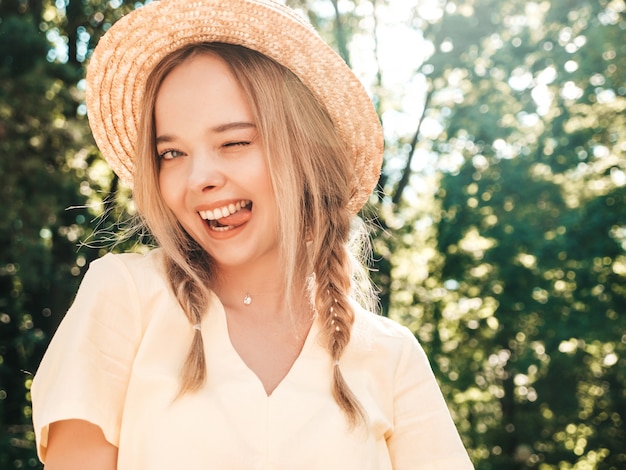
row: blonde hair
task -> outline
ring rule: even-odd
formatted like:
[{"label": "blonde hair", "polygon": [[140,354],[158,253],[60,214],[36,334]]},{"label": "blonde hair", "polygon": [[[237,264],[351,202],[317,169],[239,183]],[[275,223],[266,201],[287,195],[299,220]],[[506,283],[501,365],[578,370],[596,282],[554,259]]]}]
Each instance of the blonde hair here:
[{"label": "blonde hair", "polygon": [[[355,189],[350,158],[325,109],[292,72],[264,55],[240,46],[211,43],[190,46],[173,53],[158,64],[148,79],[143,102],[136,161],[134,198],[141,216],[165,254],[166,271],[173,291],[192,325],[199,324],[208,304],[211,283],[216,275],[212,259],[185,231],[160,197],[155,141],[154,106],[159,87],[166,75],[186,60],[198,54],[214,54],[226,61],[248,100],[263,144],[279,213],[280,249],[281,261],[285,267],[283,281],[289,302],[295,303],[296,286],[300,287],[312,276],[311,301],[320,320],[326,346],[333,360],[333,396],[351,424],[364,421],[365,417],[360,404],[344,381],[338,362],[349,341],[355,317],[350,300],[360,290],[362,299],[372,300],[371,284],[353,281],[363,278],[363,266],[349,250],[352,215],[347,207]],[[195,390],[205,382],[206,368],[201,333],[196,331],[181,377],[181,393]],[[372,309],[372,302],[365,306]]]}]

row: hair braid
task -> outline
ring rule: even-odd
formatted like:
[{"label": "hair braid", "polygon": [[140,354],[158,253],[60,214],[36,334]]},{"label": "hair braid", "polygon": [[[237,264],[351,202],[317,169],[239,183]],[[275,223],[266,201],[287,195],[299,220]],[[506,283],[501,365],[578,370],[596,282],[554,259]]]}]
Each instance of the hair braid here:
[{"label": "hair braid", "polygon": [[326,339],[326,346],[331,355],[333,362],[333,397],[347,416],[349,421],[352,426],[365,420],[365,415],[356,397],[349,388],[343,377],[339,365],[339,361],[350,340],[352,327],[355,318],[353,309],[349,302],[349,295],[351,288],[350,262],[345,241],[350,230],[349,216],[345,216],[345,220],[337,220],[332,216],[324,240],[318,245],[319,251],[314,264],[316,286],[315,297],[315,306],[321,321],[322,331]]},{"label": "hair braid", "polygon": [[202,271],[194,269],[199,260],[188,259],[189,266],[197,272],[189,273],[174,260],[170,257],[166,257],[165,264],[171,286],[177,299],[190,323],[194,328],[193,339],[182,370],[180,388],[178,396],[182,395],[187,392],[195,391],[203,385],[206,380],[206,363],[203,340],[200,327],[202,317],[207,305],[208,298],[206,289],[202,281]]}]

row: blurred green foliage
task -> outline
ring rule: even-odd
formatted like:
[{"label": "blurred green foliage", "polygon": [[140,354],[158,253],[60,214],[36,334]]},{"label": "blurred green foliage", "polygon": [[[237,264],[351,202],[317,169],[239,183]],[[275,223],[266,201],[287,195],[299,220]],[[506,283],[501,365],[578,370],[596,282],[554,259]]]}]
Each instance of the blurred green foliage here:
[{"label": "blurred green foliage", "polygon": [[[626,6],[623,1],[581,1],[521,2],[485,0],[472,2],[446,2],[439,17],[431,22],[415,18],[435,49],[419,68],[425,79],[425,117],[441,124],[440,134],[419,140],[413,151],[439,165],[439,173],[412,172],[416,184],[431,185],[432,191],[421,190],[419,207],[409,187],[400,203],[388,208],[381,202],[388,226],[401,227],[375,242],[391,267],[389,314],[411,325],[427,349],[475,464],[480,469],[540,468],[615,469],[626,468],[626,152]],[[388,184],[386,190],[397,202],[397,185]]]},{"label": "blurred green foliage", "polygon": [[[0,468],[41,468],[34,451],[29,391],[31,380],[47,344],[75,294],[80,279],[89,262],[101,254],[98,249],[80,245],[82,241],[97,244],[92,237],[93,228],[100,223],[101,234],[107,234],[107,225],[115,225],[116,213],[122,206],[106,198],[116,184],[109,170],[102,165],[89,133],[84,110],[83,66],[76,51],[72,60],[59,60],[53,42],[69,38],[79,45],[86,42],[88,28],[95,34],[93,16],[102,15],[98,28],[102,28],[105,19],[120,16],[121,9],[96,10],[88,5],[73,1],[73,8],[81,4],[80,17],[69,19],[51,2],[0,2],[0,155],[0,338]],[[106,211],[113,216],[104,223],[100,217]]]},{"label": "blurred green foliage", "polygon": [[[374,224],[374,275],[380,288],[382,312],[407,324],[424,345],[474,463],[478,469],[626,469],[626,101],[626,5],[624,0],[530,1],[498,0],[347,0],[343,1],[291,0],[356,68],[359,56],[349,55],[360,37],[378,38],[393,6],[403,2],[410,13],[396,21],[416,33],[397,56],[415,63],[411,84],[419,84],[417,93],[389,84],[392,73],[379,66],[368,84],[385,125],[403,118],[413,129],[389,132],[380,190],[364,214]],[[71,301],[86,266],[106,249],[106,238],[129,211],[128,192],[103,164],[89,134],[84,107],[84,64],[102,32],[136,3],[92,0],[12,0],[0,2],[0,345],[0,468],[41,468],[35,454],[29,403],[29,384],[47,343]],[[382,45],[365,41],[379,60]]]}]

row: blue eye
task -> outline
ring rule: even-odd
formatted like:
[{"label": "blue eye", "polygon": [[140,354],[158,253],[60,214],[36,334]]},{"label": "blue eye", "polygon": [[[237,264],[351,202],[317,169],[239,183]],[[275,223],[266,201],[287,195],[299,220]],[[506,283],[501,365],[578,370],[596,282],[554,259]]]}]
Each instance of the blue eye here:
[{"label": "blue eye", "polygon": [[184,155],[183,152],[178,151],[178,150],[171,149],[162,152],[158,154],[159,161],[160,160],[171,160]]}]

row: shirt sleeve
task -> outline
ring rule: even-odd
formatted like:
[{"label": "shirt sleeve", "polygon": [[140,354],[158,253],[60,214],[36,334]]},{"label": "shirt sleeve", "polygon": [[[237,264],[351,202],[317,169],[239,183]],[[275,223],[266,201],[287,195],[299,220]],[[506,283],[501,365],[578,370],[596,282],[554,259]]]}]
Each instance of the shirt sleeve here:
[{"label": "shirt sleeve", "polygon": [[393,431],[388,437],[387,442],[394,470],[413,470],[417,468],[421,470],[465,470],[474,468],[462,443],[424,351],[410,331],[406,330],[407,336],[395,375],[394,388],[394,420]]},{"label": "shirt sleeve", "polygon": [[123,407],[132,365],[141,335],[141,317],[133,279],[119,255],[107,255],[91,264],[83,279],[73,303],[54,336],[35,375],[31,389],[34,426],[40,459],[45,462],[49,425],[54,422],[69,419],[82,419],[97,425],[101,428],[107,441],[118,447]]}]

